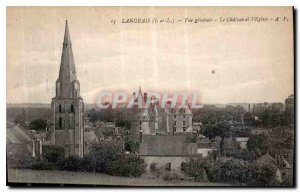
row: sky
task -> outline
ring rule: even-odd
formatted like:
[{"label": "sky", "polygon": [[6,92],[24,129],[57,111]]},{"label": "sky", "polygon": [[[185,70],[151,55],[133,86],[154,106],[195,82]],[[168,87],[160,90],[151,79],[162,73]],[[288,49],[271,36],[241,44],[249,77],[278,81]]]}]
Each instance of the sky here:
[{"label": "sky", "polygon": [[[81,88],[81,95],[86,103],[95,103],[99,94],[104,91],[125,91],[129,93],[136,91],[141,87],[143,91],[152,92],[157,91],[165,93],[196,93],[200,98],[200,103],[283,102],[288,96],[294,92],[294,81],[293,20],[291,7],[263,8],[179,7],[165,8],[159,7],[25,7],[7,7],[7,103],[50,103],[55,94],[55,82],[58,77],[65,24],[67,18],[70,33],[77,75]],[[191,23],[121,23],[122,19],[129,18],[151,18],[173,18],[177,19],[192,18],[212,18],[217,22]],[[219,22],[220,18],[236,17],[240,18],[257,17],[269,17],[268,22]],[[276,22],[269,19],[278,17],[286,17],[288,21]],[[115,24],[111,24],[111,20],[116,20]]]}]

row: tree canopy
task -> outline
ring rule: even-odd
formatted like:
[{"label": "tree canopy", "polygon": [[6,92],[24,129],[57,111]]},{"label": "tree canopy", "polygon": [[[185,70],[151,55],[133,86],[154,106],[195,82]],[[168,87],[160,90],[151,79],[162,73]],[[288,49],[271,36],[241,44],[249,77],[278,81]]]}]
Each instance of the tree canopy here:
[{"label": "tree canopy", "polygon": [[47,126],[47,120],[40,118],[39,119],[35,119],[30,122],[29,125],[29,129],[31,129],[37,131],[45,130]]}]

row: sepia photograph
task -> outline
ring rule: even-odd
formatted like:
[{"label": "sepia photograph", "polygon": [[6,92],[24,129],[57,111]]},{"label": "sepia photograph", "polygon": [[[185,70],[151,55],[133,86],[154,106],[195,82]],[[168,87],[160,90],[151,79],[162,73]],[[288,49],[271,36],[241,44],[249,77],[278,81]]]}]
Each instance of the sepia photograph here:
[{"label": "sepia photograph", "polygon": [[197,6],[181,7],[97,7],[59,7],[7,6],[6,12],[6,186],[68,186],[163,187],[295,187],[296,172],[295,131],[295,44],[294,7],[201,7]]}]

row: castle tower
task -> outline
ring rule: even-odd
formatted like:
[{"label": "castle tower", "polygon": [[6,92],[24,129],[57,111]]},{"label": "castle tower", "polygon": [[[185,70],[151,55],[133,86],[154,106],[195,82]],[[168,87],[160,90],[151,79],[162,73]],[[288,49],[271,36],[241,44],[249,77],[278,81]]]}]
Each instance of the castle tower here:
[{"label": "castle tower", "polygon": [[50,143],[53,145],[60,146],[64,147],[66,157],[67,156],[76,155],[82,157],[84,152],[83,130],[84,124],[83,118],[84,106],[83,100],[80,96],[80,84],[77,79],[75,65],[73,56],[72,47],[67,21],[66,20],[65,30],[62,53],[59,74],[58,78],[56,82],[56,96],[52,100],[51,106],[53,115],[53,128],[51,131],[51,138]]},{"label": "castle tower", "polygon": [[[150,122],[150,117],[148,109],[144,107],[145,101],[146,100],[145,98],[146,94],[143,95],[140,87],[138,94],[135,99],[136,101],[138,100],[142,101],[143,105],[142,103],[143,107],[141,108],[135,109],[135,114],[134,112],[133,118],[131,124],[132,133],[133,139],[137,141],[142,142],[142,139],[143,135],[151,134],[155,134],[156,133],[151,133],[150,129],[149,120]],[[137,106],[133,107],[136,108]]]}]

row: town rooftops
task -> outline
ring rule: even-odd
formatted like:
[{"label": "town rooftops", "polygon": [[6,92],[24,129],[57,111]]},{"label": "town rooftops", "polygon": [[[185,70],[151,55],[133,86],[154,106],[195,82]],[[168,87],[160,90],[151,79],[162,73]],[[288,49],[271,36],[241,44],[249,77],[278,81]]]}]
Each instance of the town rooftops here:
[{"label": "town rooftops", "polygon": [[140,145],[140,149],[139,154],[142,156],[191,156],[196,155],[197,151],[197,145],[198,144],[189,142],[188,136],[186,135],[143,135],[143,140],[141,144]]},{"label": "town rooftops", "polygon": [[276,165],[276,161],[275,160],[272,156],[267,153],[261,157],[257,160],[257,163],[262,164]]}]

